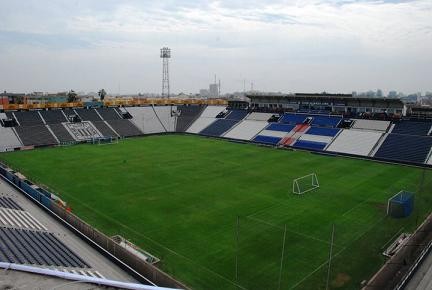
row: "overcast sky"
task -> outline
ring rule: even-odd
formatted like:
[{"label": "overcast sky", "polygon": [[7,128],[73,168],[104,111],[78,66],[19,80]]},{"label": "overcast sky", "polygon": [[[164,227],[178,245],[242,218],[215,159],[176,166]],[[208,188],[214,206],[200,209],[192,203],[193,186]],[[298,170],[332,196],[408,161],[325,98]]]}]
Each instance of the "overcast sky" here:
[{"label": "overcast sky", "polygon": [[160,92],[162,67],[158,49],[165,45],[172,49],[170,68],[171,91],[176,92],[196,92],[213,81],[215,73],[221,80],[222,93],[236,90],[243,91],[243,80],[247,81],[247,89],[253,81],[255,89],[266,91],[299,92],[347,92],[381,88],[385,91],[392,90],[411,92],[432,90],[432,0],[403,1],[389,0],[340,0],[256,1],[252,0],[208,1],[180,1],[46,0],[0,0],[0,90],[25,92],[38,91],[59,91],[73,89],[80,91],[96,91],[101,88],[113,93]]}]

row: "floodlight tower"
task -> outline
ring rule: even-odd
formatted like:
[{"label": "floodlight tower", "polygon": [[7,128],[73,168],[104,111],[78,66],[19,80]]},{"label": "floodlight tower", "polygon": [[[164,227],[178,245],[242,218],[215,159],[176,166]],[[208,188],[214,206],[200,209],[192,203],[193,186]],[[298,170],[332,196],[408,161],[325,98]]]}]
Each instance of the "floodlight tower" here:
[{"label": "floodlight tower", "polygon": [[169,81],[169,58],[171,58],[171,52],[170,48],[166,47],[164,47],[160,49],[160,58],[162,58],[163,66],[162,85],[162,97],[168,97],[168,99],[170,94]]}]

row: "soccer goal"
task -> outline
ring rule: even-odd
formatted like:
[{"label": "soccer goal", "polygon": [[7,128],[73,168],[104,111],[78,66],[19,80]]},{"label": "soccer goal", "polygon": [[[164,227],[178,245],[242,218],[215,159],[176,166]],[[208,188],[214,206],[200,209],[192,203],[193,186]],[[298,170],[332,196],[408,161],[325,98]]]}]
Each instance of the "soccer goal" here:
[{"label": "soccer goal", "polygon": [[319,184],[317,176],[315,173],[311,173],[302,177],[297,178],[293,180],[293,193],[298,194],[302,194],[318,188],[319,188]]},{"label": "soccer goal", "polygon": [[91,141],[92,144],[100,145],[115,144],[119,143],[119,138],[117,137],[99,137],[97,138],[92,138]]}]

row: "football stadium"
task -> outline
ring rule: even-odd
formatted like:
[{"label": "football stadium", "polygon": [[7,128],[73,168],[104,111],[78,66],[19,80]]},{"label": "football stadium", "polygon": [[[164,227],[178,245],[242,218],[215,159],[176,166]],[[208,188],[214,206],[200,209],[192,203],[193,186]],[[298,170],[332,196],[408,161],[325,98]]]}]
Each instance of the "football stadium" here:
[{"label": "football stadium", "polygon": [[[156,287],[196,289],[402,289],[410,284],[431,248],[432,222],[429,216],[432,205],[432,136],[432,120],[407,115],[405,105],[398,100],[357,98],[345,95],[297,94],[293,95],[249,95],[250,101],[155,99],[65,104],[61,106],[5,106],[0,115],[0,168],[2,191],[0,199],[0,262],[80,275],[99,280],[86,282],[115,287],[104,280],[133,281]],[[365,114],[351,108],[366,108],[370,111],[387,113]],[[57,225],[48,226],[48,218]]]}]

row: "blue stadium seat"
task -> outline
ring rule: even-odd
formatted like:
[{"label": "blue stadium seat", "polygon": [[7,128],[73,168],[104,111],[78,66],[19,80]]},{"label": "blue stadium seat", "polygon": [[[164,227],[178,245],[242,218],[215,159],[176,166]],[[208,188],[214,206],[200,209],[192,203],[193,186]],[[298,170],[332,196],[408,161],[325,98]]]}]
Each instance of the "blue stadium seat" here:
[{"label": "blue stadium seat", "polygon": [[294,126],[296,125],[283,124],[277,123],[273,123],[265,129],[267,130],[278,131],[285,132],[289,132],[296,127]]},{"label": "blue stadium seat", "polygon": [[255,142],[259,143],[270,144],[275,145],[279,143],[279,142],[282,138],[266,136],[258,135],[252,140]]},{"label": "blue stadium seat", "polygon": [[244,110],[233,110],[229,112],[227,116],[225,116],[225,119],[233,120],[237,120],[239,121],[243,119],[248,115],[248,111]]},{"label": "blue stadium seat", "polygon": [[313,116],[312,124],[313,126],[330,127],[337,127],[337,126],[342,119],[341,117],[337,116],[329,116],[315,115],[317,116]]},{"label": "blue stadium seat", "polygon": [[417,163],[424,163],[430,150],[432,146],[432,137],[394,134],[389,134],[381,146],[376,152],[375,157],[391,160],[398,161],[403,161]]},{"label": "blue stadium seat", "polygon": [[297,114],[285,113],[282,117],[280,121],[282,123],[297,124],[302,124],[305,120],[307,116],[308,115]]},{"label": "blue stadium seat", "polygon": [[319,150],[323,150],[327,144],[328,143],[310,141],[302,140],[298,140],[293,146],[293,147],[298,148],[306,149]]},{"label": "blue stadium seat", "polygon": [[203,135],[214,136],[220,136],[224,133],[226,132],[239,122],[239,120],[218,119],[199,133]]},{"label": "blue stadium seat", "polygon": [[432,123],[431,122],[427,122],[405,121],[401,121],[397,123],[396,123],[391,133],[401,134],[414,135],[418,135],[427,136],[427,135],[431,128]]},{"label": "blue stadium seat", "polygon": [[312,127],[306,132],[306,134],[313,135],[327,136],[332,137],[336,135],[339,131],[341,129],[330,128]]}]

